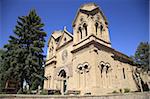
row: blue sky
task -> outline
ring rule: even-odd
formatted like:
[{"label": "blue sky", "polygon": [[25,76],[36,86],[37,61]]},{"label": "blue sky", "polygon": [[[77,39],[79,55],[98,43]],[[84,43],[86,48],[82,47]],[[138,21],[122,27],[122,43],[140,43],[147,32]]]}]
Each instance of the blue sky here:
[{"label": "blue sky", "polygon": [[[109,23],[109,28],[112,46],[115,49],[123,53],[129,55],[127,56],[133,55],[138,45],[141,41],[148,41],[149,39],[149,0],[0,0],[0,48],[2,48],[4,44],[8,44],[9,37],[10,35],[14,35],[13,30],[16,24],[17,17],[20,16],[27,15],[31,9],[36,9],[36,10],[38,14],[42,19],[42,23],[43,21],[45,25],[44,29],[47,33],[46,41],[46,45],[49,38],[51,34],[54,30],[59,30],[63,29],[64,26],[67,26],[68,31],[72,33],[72,23],[74,19],[78,9],[82,4],[90,2],[94,2],[99,5],[107,19]],[[46,52],[47,46],[45,46],[44,50],[44,54],[46,54]]]}]

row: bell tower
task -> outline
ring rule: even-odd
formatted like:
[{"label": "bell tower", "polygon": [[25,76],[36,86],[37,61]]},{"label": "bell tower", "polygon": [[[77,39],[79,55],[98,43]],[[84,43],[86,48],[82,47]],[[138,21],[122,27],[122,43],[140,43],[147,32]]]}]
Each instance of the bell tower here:
[{"label": "bell tower", "polygon": [[106,18],[103,13],[96,4],[92,3],[87,3],[89,4],[82,5],[79,9],[76,16],[74,22],[73,20],[73,25],[74,41],[74,45],[78,45],[80,42],[80,44],[85,41],[92,36],[96,39],[98,39],[95,41],[99,41],[98,42],[109,47],[111,47],[110,39],[109,34],[108,27],[108,23],[106,19]]}]

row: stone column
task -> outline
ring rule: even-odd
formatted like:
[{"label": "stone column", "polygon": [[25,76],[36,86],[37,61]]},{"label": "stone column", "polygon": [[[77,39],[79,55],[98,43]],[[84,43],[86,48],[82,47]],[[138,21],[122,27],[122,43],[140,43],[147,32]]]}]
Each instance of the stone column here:
[{"label": "stone column", "polygon": [[86,72],[84,72],[84,85],[86,88]]},{"label": "stone column", "polygon": [[80,88],[80,72],[78,72],[78,88]]},{"label": "stone column", "polygon": [[47,86],[49,90],[49,75],[48,77],[48,83]]},{"label": "stone column", "polygon": [[62,80],[60,81],[61,85],[60,87],[61,93],[63,96],[64,94],[64,81]]},{"label": "stone column", "polygon": [[107,88],[106,75],[107,77],[106,73],[106,69],[107,69],[105,65],[103,68],[103,77],[102,75],[103,79],[103,82],[104,86],[103,84],[104,88]]}]

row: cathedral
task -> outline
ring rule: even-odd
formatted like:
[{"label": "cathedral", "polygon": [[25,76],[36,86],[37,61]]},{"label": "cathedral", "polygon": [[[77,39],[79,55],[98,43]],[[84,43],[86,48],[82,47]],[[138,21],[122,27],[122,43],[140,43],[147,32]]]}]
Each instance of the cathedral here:
[{"label": "cathedral", "polygon": [[74,94],[72,93],[83,95],[89,94],[94,95],[99,95],[112,93],[116,91],[120,91],[124,89],[128,89],[131,91],[136,91],[138,90],[136,82],[133,76],[133,69],[134,65],[128,56],[112,48],[111,45],[110,35],[108,26],[108,22],[104,14],[97,4],[92,3],[88,3],[83,5],[79,8],[72,25],[73,33],[67,31],[66,27],[62,30],[58,31],[54,31],[51,35],[48,42],[47,57],[45,67],[45,77],[47,78],[44,82],[44,89],[49,90],[50,93],[59,92],[62,94]]}]

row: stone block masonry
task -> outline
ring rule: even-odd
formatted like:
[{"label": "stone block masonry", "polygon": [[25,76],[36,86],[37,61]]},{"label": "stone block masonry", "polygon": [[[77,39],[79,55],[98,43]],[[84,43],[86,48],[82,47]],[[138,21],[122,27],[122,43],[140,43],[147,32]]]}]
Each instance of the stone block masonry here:
[{"label": "stone block masonry", "polygon": [[142,93],[135,93],[119,94],[103,95],[99,96],[101,95],[94,95],[84,96],[78,95],[76,96],[66,95],[62,96],[64,95],[28,95],[12,94],[2,94],[0,95],[0,99],[150,99],[150,92],[146,92]]}]

